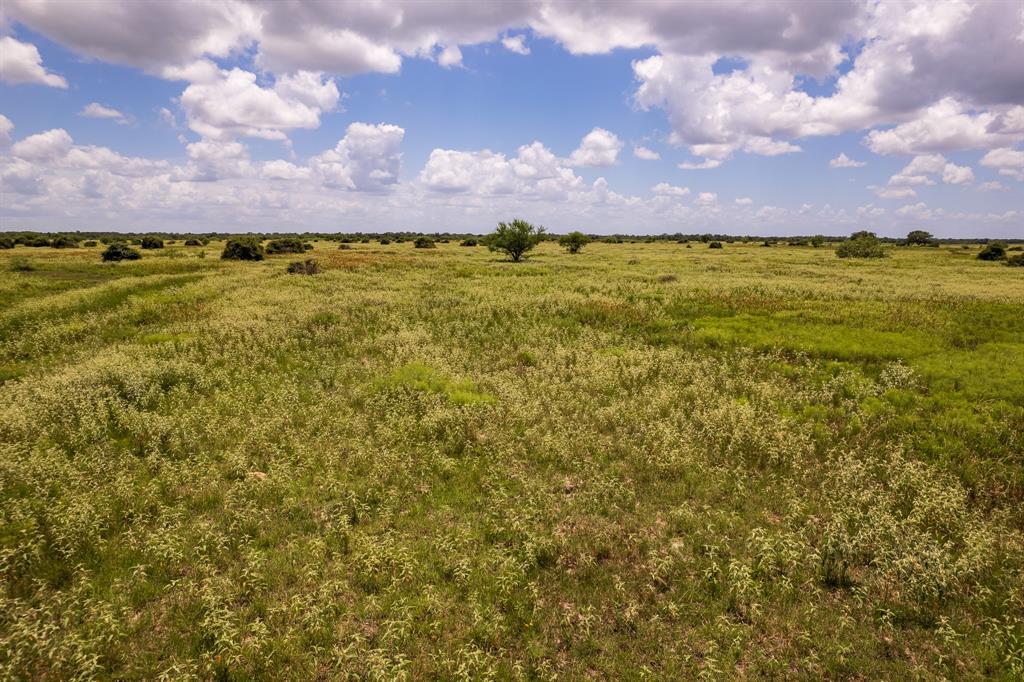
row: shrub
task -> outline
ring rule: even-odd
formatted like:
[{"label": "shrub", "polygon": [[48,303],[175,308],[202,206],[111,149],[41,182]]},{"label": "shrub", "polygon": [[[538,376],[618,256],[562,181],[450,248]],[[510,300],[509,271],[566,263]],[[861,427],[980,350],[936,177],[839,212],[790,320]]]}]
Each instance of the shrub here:
[{"label": "shrub", "polygon": [[770,247],[772,246],[771,242],[770,242],[766,240],[760,245],[763,247]]},{"label": "shrub", "polygon": [[434,240],[429,237],[425,236],[419,236],[414,241],[414,247],[419,249],[432,248],[436,248]]},{"label": "shrub", "polygon": [[290,263],[287,268],[287,272],[290,274],[315,275],[321,272],[318,262],[312,259],[308,259],[304,261],[295,261]]},{"label": "shrub", "polygon": [[141,248],[146,249],[160,249],[164,248],[164,241],[158,237],[146,235],[141,240]]},{"label": "shrub", "polygon": [[488,248],[493,251],[500,251],[506,253],[514,262],[518,262],[522,259],[526,252],[534,248],[544,237],[545,231],[543,227],[535,226],[525,220],[513,219],[510,223],[499,222],[497,230],[488,238]]},{"label": "shrub", "polygon": [[83,243],[84,248],[85,247],[96,247],[98,243],[96,240],[88,240]]},{"label": "shrub", "polygon": [[254,237],[235,237],[229,239],[225,245],[221,258],[231,260],[237,260],[260,261],[264,259],[264,249],[259,240]]},{"label": "shrub", "polygon": [[882,258],[887,255],[883,249],[881,244],[874,233],[863,231],[852,234],[850,239],[843,242],[837,247],[836,252],[837,257],[842,258]]},{"label": "shrub", "polygon": [[469,247],[474,247],[478,245],[478,241],[474,238],[468,238],[460,242],[460,246]]},{"label": "shrub", "polygon": [[718,241],[713,241],[708,244],[710,249],[722,249],[723,247],[722,243]]},{"label": "shrub", "polygon": [[71,237],[61,235],[61,236],[56,237],[50,242],[51,247],[60,249],[63,248],[79,248],[79,242]]},{"label": "shrub", "polygon": [[338,248],[338,250],[351,250],[351,245],[347,243],[339,243]]},{"label": "shrub", "polygon": [[826,240],[825,240],[824,236],[820,235],[814,235],[810,240],[810,245],[815,248],[819,248],[819,247],[823,246]]},{"label": "shrub", "polygon": [[13,239],[9,238],[0,238],[0,249],[15,249],[15,243]]},{"label": "shrub", "polygon": [[388,245],[391,243],[391,239],[383,238],[378,241],[382,245]]},{"label": "shrub", "polygon": [[50,240],[42,237],[37,237],[33,238],[30,238],[24,242],[26,246],[38,248],[42,247],[46,247],[50,246]]},{"label": "shrub", "polygon": [[562,236],[559,240],[559,245],[567,249],[568,253],[577,253],[589,242],[589,238],[583,233],[579,231],[574,231]]},{"label": "shrub", "polygon": [[1024,254],[1018,254],[1013,256],[1008,257],[1006,261],[1006,265],[1012,267],[1024,267]]},{"label": "shrub", "polygon": [[621,238],[614,236],[609,236],[601,239],[601,242],[605,243],[616,244],[620,244],[624,242]]},{"label": "shrub", "polygon": [[101,255],[102,260],[108,262],[126,260],[136,260],[141,258],[141,254],[136,250],[132,248],[125,242],[113,242],[105,249]]},{"label": "shrub", "polygon": [[283,238],[271,240],[266,247],[266,253],[271,255],[276,254],[287,254],[304,253],[306,249],[305,244],[300,238]]},{"label": "shrub", "polygon": [[201,246],[202,242],[198,239],[194,238],[188,238],[184,243],[185,247],[194,246]]},{"label": "shrub", "polygon": [[993,242],[985,246],[986,247],[977,255],[977,259],[985,261],[996,261],[1005,259],[1006,255],[1006,245],[1001,242]]}]

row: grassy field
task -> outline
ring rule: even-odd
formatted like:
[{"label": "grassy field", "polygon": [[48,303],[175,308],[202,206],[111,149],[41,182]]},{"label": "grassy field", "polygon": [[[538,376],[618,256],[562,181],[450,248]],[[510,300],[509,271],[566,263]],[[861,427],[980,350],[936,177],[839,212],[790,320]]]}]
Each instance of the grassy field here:
[{"label": "grassy field", "polygon": [[217,242],[205,247],[170,246],[134,262],[101,264],[98,248],[0,250],[0,678],[5,679],[794,679],[1021,679],[1024,663],[1024,271],[975,260],[976,248],[890,248],[891,258],[868,262],[836,259],[832,248],[597,243],[572,256],[546,242],[526,262],[514,265],[479,247],[353,244],[316,243],[322,275],[285,275],[289,255],[254,263],[222,262]]}]

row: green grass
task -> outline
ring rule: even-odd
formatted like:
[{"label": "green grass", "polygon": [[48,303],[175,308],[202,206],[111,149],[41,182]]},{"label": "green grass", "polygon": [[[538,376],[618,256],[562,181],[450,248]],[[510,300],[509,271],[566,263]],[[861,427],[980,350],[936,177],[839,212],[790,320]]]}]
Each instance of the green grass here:
[{"label": "green grass", "polygon": [[221,262],[218,242],[200,250],[174,245],[130,263],[101,264],[97,249],[0,251],[0,675],[0,679],[730,679],[1021,679],[1024,660],[1024,276],[956,249],[890,249],[891,257],[871,263],[837,259],[832,249],[726,244],[722,251],[671,244],[590,244],[577,256],[543,243],[526,262],[514,265],[479,247],[355,244],[347,251],[319,241],[313,254],[325,272],[301,278],[284,275],[289,255],[254,263]]}]

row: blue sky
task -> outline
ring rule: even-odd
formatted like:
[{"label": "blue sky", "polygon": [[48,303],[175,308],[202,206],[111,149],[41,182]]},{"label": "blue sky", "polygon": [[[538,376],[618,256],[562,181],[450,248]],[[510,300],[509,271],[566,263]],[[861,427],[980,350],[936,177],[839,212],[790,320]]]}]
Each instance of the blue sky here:
[{"label": "blue sky", "polygon": [[[1024,95],[1019,68],[985,68],[986,50],[997,51],[1001,62],[1024,54],[1024,20],[1003,3],[888,5],[833,3],[825,16],[801,3],[729,5],[696,3],[655,11],[646,5],[604,5],[606,11],[589,14],[577,4],[533,2],[464,16],[463,5],[380,5],[324,15],[324,6],[299,3],[284,20],[271,4],[227,0],[164,6],[155,18],[138,3],[12,3],[5,18],[0,56],[1,229],[393,229],[489,231],[496,220],[520,215],[558,231],[580,228],[599,233],[724,232],[739,234],[844,234],[863,228],[894,236],[919,227],[944,236],[1024,236]],[[806,32],[768,39],[743,24],[790,23]],[[103,22],[116,10],[119,28]],[[989,36],[981,48],[972,35]]]}]

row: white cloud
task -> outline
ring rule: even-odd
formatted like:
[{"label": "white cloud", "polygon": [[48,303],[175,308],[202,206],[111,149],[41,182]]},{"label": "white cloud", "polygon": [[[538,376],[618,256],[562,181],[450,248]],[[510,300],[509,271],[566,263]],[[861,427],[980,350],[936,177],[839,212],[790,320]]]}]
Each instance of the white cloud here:
[{"label": "white cloud", "polygon": [[886,199],[895,199],[916,197],[916,193],[912,188],[906,187],[889,187],[883,186],[871,185],[867,188],[871,190],[879,197]]},{"label": "white cloud", "polygon": [[985,192],[998,191],[1002,191],[1006,189],[1000,182],[996,181],[986,181],[977,186],[977,190]]},{"label": "white cloud", "polygon": [[676,165],[678,168],[684,170],[701,170],[718,168],[722,164],[722,160],[712,159],[706,159],[701,162],[696,163],[686,162],[682,162]]},{"label": "white cloud", "polygon": [[236,68],[229,71],[220,70],[211,81],[208,73],[201,74],[202,80],[190,84],[181,95],[180,102],[192,130],[206,138],[228,139],[234,136],[245,136],[281,140],[286,139],[285,131],[298,128],[311,129],[319,126],[321,114],[333,109],[340,96],[334,81],[313,73],[301,72],[281,77],[272,88],[258,85],[256,74]]},{"label": "white cloud", "polygon": [[2,114],[0,114],[0,146],[5,146],[11,141],[11,133],[14,127],[13,122],[8,118]]},{"label": "white cloud", "polygon": [[401,165],[401,144],[405,133],[404,129],[396,125],[355,122],[349,125],[344,136],[334,148],[310,159],[310,167],[326,186],[358,191],[380,192],[397,183]]},{"label": "white cloud", "polygon": [[717,204],[717,194],[710,192],[702,192],[697,195],[695,202],[697,205],[706,206],[711,206]]},{"label": "white cloud", "polygon": [[449,68],[462,65],[462,53],[460,49],[457,45],[450,45],[443,48],[438,57],[438,64],[445,68]]},{"label": "white cloud", "polygon": [[[952,98],[947,97],[924,110],[918,118],[886,130],[870,131],[865,138],[865,143],[873,152],[886,155],[897,154],[918,154],[922,153],[991,148],[1009,144],[1024,137],[1020,132],[1011,128],[999,129],[998,123],[1007,119],[989,111],[973,114],[967,111],[964,105]],[[1017,106],[1011,113],[1011,118],[1016,115]]]},{"label": "white cloud", "polygon": [[11,150],[13,156],[30,161],[48,161],[63,157],[70,151],[73,143],[71,136],[63,129],[52,129],[45,132],[30,136],[14,144]]},{"label": "white cloud", "polygon": [[867,166],[866,162],[853,160],[848,157],[845,153],[841,153],[835,158],[829,161],[829,166],[832,168],[857,168]]},{"label": "white cloud", "polygon": [[84,107],[79,113],[80,116],[91,118],[106,119],[110,119],[122,124],[130,123],[130,119],[123,113],[116,109],[93,102]]},{"label": "white cloud", "polygon": [[942,178],[944,183],[949,184],[967,184],[974,181],[973,170],[968,166],[958,166],[952,163],[947,163],[943,169]]},{"label": "white cloud", "polygon": [[989,151],[980,161],[981,166],[996,168],[1001,175],[1024,181],[1024,151],[1008,148],[1000,148]]},{"label": "white cloud", "polygon": [[655,185],[651,188],[651,192],[657,195],[678,197],[685,196],[690,194],[690,189],[687,187],[674,186],[664,182],[662,182]]},{"label": "white cloud", "polygon": [[964,184],[973,182],[974,178],[972,169],[968,166],[959,166],[947,161],[943,155],[939,154],[916,155],[899,173],[891,177],[888,184],[892,186],[907,186],[932,185],[936,183],[928,176],[935,175],[941,175],[942,181],[947,184]]},{"label": "white cloud", "polygon": [[659,153],[644,146],[635,146],[633,152],[634,156],[642,160],[658,160],[661,158]]},{"label": "white cloud", "polygon": [[265,162],[262,166],[260,172],[261,177],[274,180],[289,180],[308,179],[311,175],[311,169],[307,167],[301,167],[281,159]]},{"label": "white cloud", "polygon": [[519,55],[529,55],[531,51],[529,47],[525,45],[525,36],[521,34],[520,35],[508,36],[501,40],[502,45],[508,50]]},{"label": "white cloud", "polygon": [[734,204],[741,206],[748,206],[753,203],[752,199],[748,197],[741,197],[735,199]]},{"label": "white cloud", "polygon": [[10,36],[0,36],[0,80],[12,85],[23,84],[40,84],[65,89],[69,86],[63,77],[48,72],[42,65],[42,59],[37,48],[32,44],[19,41]]},{"label": "white cloud", "polygon": [[591,132],[584,136],[578,148],[572,152],[569,158],[569,164],[575,166],[608,166],[616,164],[618,155],[623,146],[622,142],[614,133],[596,126]]}]

